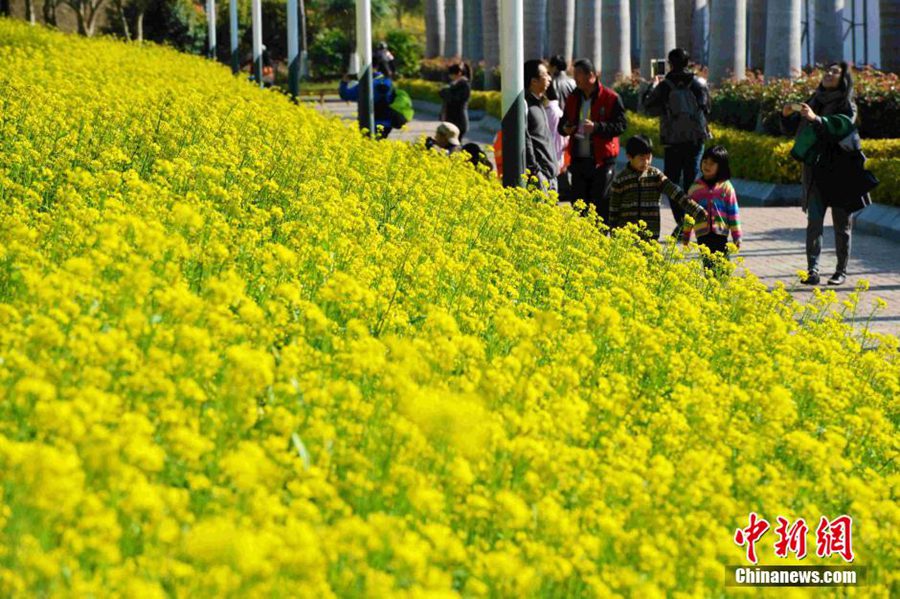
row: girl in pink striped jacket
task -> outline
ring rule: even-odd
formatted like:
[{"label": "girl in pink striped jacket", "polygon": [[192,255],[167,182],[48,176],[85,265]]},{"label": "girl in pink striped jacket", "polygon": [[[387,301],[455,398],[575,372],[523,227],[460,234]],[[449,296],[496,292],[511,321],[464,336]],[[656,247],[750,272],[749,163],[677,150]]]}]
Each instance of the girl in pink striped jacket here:
[{"label": "girl in pink striped jacket", "polygon": [[696,235],[698,244],[708,247],[711,252],[727,255],[726,245],[730,234],[734,245],[741,247],[741,229],[736,192],[729,180],[731,176],[727,149],[722,146],[714,146],[705,150],[701,160],[701,177],[697,179],[688,191],[688,196],[706,210],[708,215],[705,221],[697,222],[691,227],[685,226],[683,233],[683,240],[686,245],[690,241],[692,232]]}]

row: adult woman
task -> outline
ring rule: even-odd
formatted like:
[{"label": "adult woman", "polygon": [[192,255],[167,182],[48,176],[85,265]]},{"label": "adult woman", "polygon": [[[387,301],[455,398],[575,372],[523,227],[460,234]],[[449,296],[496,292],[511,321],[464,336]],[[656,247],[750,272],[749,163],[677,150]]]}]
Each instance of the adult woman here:
[{"label": "adult woman", "polygon": [[469,67],[464,63],[454,63],[448,69],[450,84],[439,91],[443,102],[440,120],[453,123],[460,130],[459,137],[461,141],[469,127],[468,104],[471,93],[471,86],[469,80]]},{"label": "adult woman", "polygon": [[791,155],[803,161],[802,178],[803,191],[802,206],[808,217],[806,234],[807,276],[802,282],[811,285],[819,284],[819,259],[822,243],[825,211],[830,205],[834,227],[837,262],[835,273],[828,281],[828,285],[839,285],[845,283],[851,246],[852,212],[868,202],[868,198],[842,185],[840,180],[852,180],[862,168],[864,160],[856,127],[857,110],[853,97],[853,79],[846,62],[827,64],[821,83],[807,103],[785,105],[782,112],[782,127],[785,133],[796,133],[795,145]]}]

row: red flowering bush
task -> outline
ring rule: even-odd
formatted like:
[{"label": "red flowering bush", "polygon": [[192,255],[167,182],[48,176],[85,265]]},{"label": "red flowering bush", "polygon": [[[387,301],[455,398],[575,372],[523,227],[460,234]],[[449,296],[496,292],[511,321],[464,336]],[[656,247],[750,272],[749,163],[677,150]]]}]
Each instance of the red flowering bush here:
[{"label": "red flowering bush", "polygon": [[[795,80],[779,79],[765,80],[760,72],[750,72],[745,80],[723,82],[712,89],[712,103],[711,120],[716,123],[748,131],[764,132],[771,135],[781,135],[779,120],[780,109],[787,102],[804,102],[812,96],[822,77],[822,69],[816,69]],[[861,136],[869,138],[900,138],[900,85],[897,74],[885,73],[868,67],[853,71],[859,116],[859,125]],[[623,98],[627,108],[636,109],[638,104],[639,89],[643,80],[636,75],[615,85],[615,89]]]}]

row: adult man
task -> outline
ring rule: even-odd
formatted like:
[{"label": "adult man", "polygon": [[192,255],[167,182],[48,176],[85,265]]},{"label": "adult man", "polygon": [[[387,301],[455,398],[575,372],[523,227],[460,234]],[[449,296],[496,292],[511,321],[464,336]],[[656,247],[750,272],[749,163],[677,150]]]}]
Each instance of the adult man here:
[{"label": "adult man", "polygon": [[545,94],[552,81],[544,63],[539,60],[529,60],[524,63],[524,77],[527,90],[525,97],[527,108],[527,125],[525,139],[525,165],[532,175],[537,177],[543,190],[548,191],[557,191],[557,181],[558,165],[544,104],[546,100]]},{"label": "adult man", "polygon": [[[657,74],[652,85],[645,94],[643,102],[644,108],[650,115],[661,116],[661,140],[664,146],[664,174],[683,189],[688,189],[697,177],[705,141],[710,138],[707,121],[710,110],[710,99],[708,87],[705,80],[696,76],[689,67],[689,56],[685,50],[677,48],[668,53],[669,72],[663,77]],[[672,212],[677,224],[675,234],[681,227],[685,212],[674,202],[670,202]]]},{"label": "adult man", "polygon": [[600,83],[592,61],[580,58],[574,65],[574,74],[576,89],[567,99],[563,117],[557,127],[560,134],[570,136],[568,151],[571,159],[569,169],[572,179],[572,200],[582,199],[588,204],[594,206],[599,216],[606,222],[609,217],[609,188],[614,175],[615,162],[619,152],[619,136],[625,131],[627,124],[624,105],[618,94]]}]

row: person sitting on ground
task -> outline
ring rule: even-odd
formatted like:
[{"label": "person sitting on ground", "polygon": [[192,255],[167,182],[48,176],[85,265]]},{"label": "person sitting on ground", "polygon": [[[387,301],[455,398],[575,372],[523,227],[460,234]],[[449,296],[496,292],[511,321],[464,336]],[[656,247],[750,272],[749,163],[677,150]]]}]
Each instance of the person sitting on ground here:
[{"label": "person sitting on ground", "polygon": [[[392,80],[377,70],[373,72],[373,98],[374,118],[377,138],[383,139],[388,137],[397,121],[396,116],[391,106],[396,96]],[[347,101],[359,101],[359,83],[350,84],[353,80],[349,74],[345,74],[340,84],[339,91],[340,99]]]},{"label": "person sitting on ground", "polygon": [[436,129],[435,135],[426,139],[425,146],[429,149],[435,149],[448,155],[452,155],[460,150],[459,130],[453,123],[447,122],[440,122]]},{"label": "person sitting on ground", "polygon": [[625,168],[617,174],[613,180],[610,198],[610,228],[623,227],[630,223],[638,224],[642,220],[646,225],[645,237],[656,240],[660,237],[660,194],[665,194],[680,205],[683,210],[697,221],[705,221],[708,215],[704,208],[689,198],[681,188],[665,176],[663,172],[651,165],[653,154],[652,141],[644,135],[635,135],[626,142],[626,154],[629,161]]},{"label": "person sitting on ground", "polygon": [[[690,242],[692,232],[696,235],[697,243],[708,248],[712,254],[728,255],[727,245],[729,233],[735,246],[740,247],[742,235],[737,197],[735,190],[730,181],[731,176],[728,152],[723,146],[717,145],[705,150],[701,162],[701,175],[688,191],[688,196],[693,200],[706,209],[708,216],[706,220],[699,220],[689,227],[684,227],[683,240],[686,245]],[[714,262],[709,258],[704,258],[705,268],[712,269]]]}]

